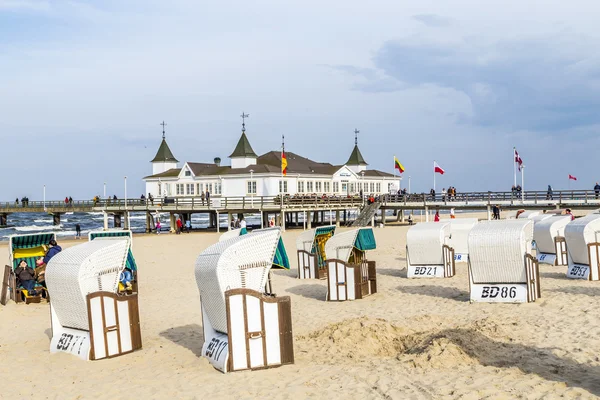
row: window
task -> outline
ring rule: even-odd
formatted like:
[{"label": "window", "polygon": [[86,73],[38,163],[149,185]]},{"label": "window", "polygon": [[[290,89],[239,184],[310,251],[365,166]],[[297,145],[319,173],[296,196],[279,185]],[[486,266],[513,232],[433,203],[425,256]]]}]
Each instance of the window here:
[{"label": "window", "polygon": [[394,188],[394,184],[392,183],[388,183],[388,192],[392,192],[392,191]]},{"label": "window", "polygon": [[347,193],[348,187],[348,186],[347,182],[342,182],[341,188],[343,193]]},{"label": "window", "polygon": [[256,185],[256,181],[248,181],[247,184],[247,193],[250,194],[256,194],[256,190],[257,186]]},{"label": "window", "polygon": [[374,182],[371,182],[370,185],[370,192],[373,193],[375,192],[375,186]]},{"label": "window", "polygon": [[186,194],[189,195],[194,195],[194,184],[186,184]]},{"label": "window", "polygon": [[206,183],[205,185],[206,191],[207,191],[211,194],[213,194],[213,184],[211,183]]},{"label": "window", "polygon": [[354,183],[350,183],[350,193],[354,193],[355,191],[355,185]]},{"label": "window", "polygon": [[287,193],[288,191],[287,181],[284,181],[280,180],[279,183],[279,192],[282,193]]},{"label": "window", "polygon": [[303,193],[304,191],[304,182],[302,181],[298,181],[298,191],[299,193]]},{"label": "window", "polygon": [[170,188],[171,188],[170,184],[166,183],[165,185],[164,183],[164,193],[167,195],[171,195],[171,191]]},{"label": "window", "polygon": [[324,192],[328,193],[329,191],[330,193],[330,182],[324,182]]},{"label": "window", "polygon": [[311,181],[307,181],[306,184],[306,189],[308,193],[312,193],[313,191],[313,182]]},{"label": "window", "polygon": [[322,192],[322,182],[315,182],[315,191],[319,193]]},{"label": "window", "polygon": [[334,193],[338,193],[339,191],[339,182],[333,182],[333,191]]},{"label": "window", "polygon": [[185,173],[186,178],[187,176],[191,176],[191,171],[190,170],[186,170]]},{"label": "window", "polygon": [[184,195],[184,185],[182,184],[176,184],[176,195]]},{"label": "window", "polygon": [[381,193],[381,183],[377,183],[376,186],[376,193]]},{"label": "window", "polygon": [[162,196],[161,187],[162,186],[161,183],[158,183],[158,196]]},{"label": "window", "polygon": [[221,195],[222,193],[222,183],[220,182],[216,182],[214,186],[215,191],[214,192],[215,195]]}]

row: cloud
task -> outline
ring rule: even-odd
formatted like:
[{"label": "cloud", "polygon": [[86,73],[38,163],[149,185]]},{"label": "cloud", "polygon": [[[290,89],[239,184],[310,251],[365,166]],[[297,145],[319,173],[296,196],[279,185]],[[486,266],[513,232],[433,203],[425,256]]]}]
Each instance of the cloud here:
[{"label": "cloud", "polygon": [[451,19],[447,18],[434,14],[420,14],[412,16],[412,20],[413,19],[420,22],[427,26],[432,27],[443,27],[451,25]]},{"label": "cloud", "polygon": [[50,4],[48,1],[24,0],[0,0],[0,12],[5,11],[21,11],[25,10],[34,11],[48,11],[50,8]]},{"label": "cloud", "polygon": [[372,68],[366,68],[349,65],[326,65],[331,69],[342,72],[358,79],[353,82],[351,88],[352,90],[369,93],[394,92],[406,87],[400,81],[387,75],[380,70]]}]

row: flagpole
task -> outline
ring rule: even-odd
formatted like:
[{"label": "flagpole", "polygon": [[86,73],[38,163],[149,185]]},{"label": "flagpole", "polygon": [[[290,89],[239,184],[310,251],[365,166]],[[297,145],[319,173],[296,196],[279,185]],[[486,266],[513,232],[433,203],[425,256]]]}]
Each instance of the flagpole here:
[{"label": "flagpole", "polygon": [[523,165],[521,165],[521,177],[522,181],[521,182],[521,186],[522,202],[524,202],[525,191],[524,184],[524,170],[525,166]]},{"label": "flagpole", "polygon": [[436,188],[436,184],[435,167],[436,162],[434,159],[433,170],[433,189],[435,193]]},{"label": "flagpole", "polygon": [[514,179],[514,187],[516,187],[517,183],[517,179],[516,162],[516,147],[513,147],[513,158],[512,156],[513,161]]}]

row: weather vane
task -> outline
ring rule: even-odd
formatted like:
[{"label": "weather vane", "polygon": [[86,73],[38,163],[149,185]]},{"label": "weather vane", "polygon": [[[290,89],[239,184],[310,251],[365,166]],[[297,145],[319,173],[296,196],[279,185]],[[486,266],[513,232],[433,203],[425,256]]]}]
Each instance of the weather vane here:
[{"label": "weather vane", "polygon": [[359,132],[360,134],[360,131],[359,130],[355,128],[354,132],[355,134],[355,145],[357,145],[357,138]]},{"label": "weather vane", "polygon": [[245,118],[248,118],[249,116],[249,114],[245,114],[244,111],[241,115],[242,121],[243,119],[242,128],[242,133],[245,133]]}]

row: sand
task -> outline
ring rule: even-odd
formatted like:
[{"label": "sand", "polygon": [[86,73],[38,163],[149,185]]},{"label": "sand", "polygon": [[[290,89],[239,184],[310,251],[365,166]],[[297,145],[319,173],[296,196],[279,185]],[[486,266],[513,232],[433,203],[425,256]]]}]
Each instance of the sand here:
[{"label": "sand", "polygon": [[[134,252],[139,266],[140,309],[144,349],[129,355],[107,360],[84,362],[70,355],[49,353],[50,318],[48,305],[0,305],[0,398],[15,399],[30,397],[57,399],[175,398],[179,399],[326,398],[332,399],[525,398],[592,398],[600,394],[600,282],[566,280],[564,267],[541,266],[542,299],[533,304],[469,304],[466,264],[457,264],[457,275],[451,279],[410,280],[405,277],[405,225],[374,229],[379,248],[368,256],[377,262],[379,293],[357,302],[325,303],[325,281],[296,279],[295,240],[300,231],[289,230],[283,235],[293,267],[290,271],[276,270],[273,277],[273,286],[277,294],[291,296],[296,360],[294,365],[262,371],[223,374],[215,370],[200,355],[203,340],[198,291],[193,274],[195,257],[219,237],[214,233],[138,236],[134,240]],[[7,246],[1,245],[0,260],[7,260]],[[66,248],[75,242],[63,242]]]}]

